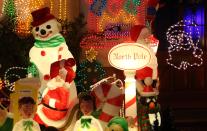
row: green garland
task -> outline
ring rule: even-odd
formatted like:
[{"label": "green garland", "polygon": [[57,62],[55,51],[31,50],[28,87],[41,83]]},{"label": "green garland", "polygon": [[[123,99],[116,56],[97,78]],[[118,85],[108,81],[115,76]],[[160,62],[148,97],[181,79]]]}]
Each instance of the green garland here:
[{"label": "green garland", "polygon": [[39,74],[37,66],[36,66],[32,61],[27,69],[27,73],[30,74],[31,73],[33,77],[39,77]]}]

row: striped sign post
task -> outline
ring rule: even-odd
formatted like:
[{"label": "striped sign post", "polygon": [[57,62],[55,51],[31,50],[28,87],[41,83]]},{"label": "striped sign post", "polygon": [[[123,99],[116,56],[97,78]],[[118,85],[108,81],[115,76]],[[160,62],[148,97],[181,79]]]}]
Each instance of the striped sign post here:
[{"label": "striped sign post", "polygon": [[125,81],[125,116],[130,116],[134,118],[135,123],[137,123],[137,110],[136,95],[136,81],[134,77],[136,72],[136,70],[124,70],[124,75],[126,76]]},{"label": "striped sign post", "polygon": [[135,74],[136,70],[144,68],[147,64],[149,64],[152,57],[151,58],[151,54],[149,48],[141,44],[135,43],[123,43],[113,47],[109,52],[108,57],[109,63],[114,67],[121,70],[124,70],[125,78],[125,116],[132,116],[137,124],[137,112],[136,93],[136,85]]}]

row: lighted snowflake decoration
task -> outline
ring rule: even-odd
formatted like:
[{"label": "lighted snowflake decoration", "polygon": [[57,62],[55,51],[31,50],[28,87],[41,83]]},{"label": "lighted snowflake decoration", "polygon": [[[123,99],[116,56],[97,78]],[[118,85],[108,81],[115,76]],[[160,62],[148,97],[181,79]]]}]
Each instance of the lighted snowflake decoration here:
[{"label": "lighted snowflake decoration", "polygon": [[96,60],[96,57],[98,54],[97,50],[96,52],[94,48],[91,48],[85,52],[86,58],[88,61],[93,62],[93,60]]},{"label": "lighted snowflake decoration", "polygon": [[[170,58],[166,59],[167,63],[177,69],[182,69],[186,70],[188,66],[192,67],[193,66],[200,66],[203,64],[203,60],[202,57],[203,53],[202,49],[199,48],[198,45],[200,37],[200,33],[199,33],[197,25],[194,22],[185,20],[182,20],[168,28],[166,35],[167,36],[167,40],[170,44],[169,48],[168,46],[168,51],[169,57]],[[183,57],[175,57],[180,59],[176,59],[178,64],[175,64],[173,59],[173,55],[171,54],[179,54],[176,52],[185,53],[186,53],[186,57],[189,59],[187,59]],[[194,37],[192,37],[192,28],[196,29],[195,30],[194,34],[196,35],[194,39]],[[188,61],[191,60],[193,61]]]}]

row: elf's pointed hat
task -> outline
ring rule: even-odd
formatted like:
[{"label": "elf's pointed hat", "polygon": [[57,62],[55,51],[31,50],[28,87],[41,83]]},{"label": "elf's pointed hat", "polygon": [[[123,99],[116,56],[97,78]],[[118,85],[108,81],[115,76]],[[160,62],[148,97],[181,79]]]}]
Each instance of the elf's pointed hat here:
[{"label": "elf's pointed hat", "polygon": [[142,25],[135,25],[131,28],[130,32],[131,40],[135,42],[136,42],[143,28],[146,28],[146,26]]},{"label": "elf's pointed hat", "polygon": [[51,64],[50,75],[51,79],[57,76],[57,75],[61,75],[65,81],[66,82],[71,83],[74,79],[76,75],[72,68],[74,65],[75,67],[75,60],[72,58],[70,58],[66,60],[65,59],[58,61],[55,62]]},{"label": "elf's pointed hat", "polygon": [[55,19],[55,16],[51,14],[50,13],[50,9],[48,7],[44,7],[46,8],[43,8],[36,10],[31,13],[33,18],[33,20],[31,24],[33,27],[38,26],[44,23],[49,20],[54,19]]}]

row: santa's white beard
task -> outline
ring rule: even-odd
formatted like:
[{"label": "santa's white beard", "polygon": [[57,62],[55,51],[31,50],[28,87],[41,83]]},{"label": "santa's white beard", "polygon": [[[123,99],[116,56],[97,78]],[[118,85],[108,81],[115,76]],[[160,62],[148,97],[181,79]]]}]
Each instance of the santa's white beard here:
[{"label": "santa's white beard", "polygon": [[63,86],[65,82],[63,79],[60,79],[54,78],[52,79],[47,83],[47,87],[51,90],[56,89],[58,87],[63,87]]}]

